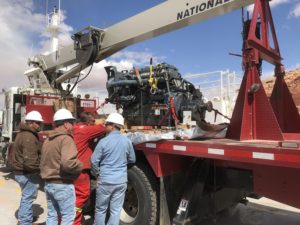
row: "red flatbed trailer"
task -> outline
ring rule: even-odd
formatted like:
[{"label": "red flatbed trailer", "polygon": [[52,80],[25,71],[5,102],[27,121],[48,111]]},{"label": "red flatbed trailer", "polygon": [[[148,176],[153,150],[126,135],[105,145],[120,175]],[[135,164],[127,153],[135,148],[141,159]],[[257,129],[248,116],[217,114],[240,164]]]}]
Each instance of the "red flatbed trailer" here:
[{"label": "red flatbed trailer", "polygon": [[[150,225],[157,206],[159,207],[159,224],[170,225],[177,225],[196,224],[200,219],[209,216],[215,216],[217,212],[232,206],[248,197],[257,197],[264,196],[295,207],[300,209],[300,197],[298,193],[300,189],[300,117],[284,79],[285,71],[282,62],[270,8],[267,0],[255,0],[254,10],[251,20],[244,21],[243,38],[243,67],[245,71],[231,120],[224,139],[180,140],[166,140],[139,144],[135,146],[142,173],[139,179],[149,178],[144,183],[149,197],[142,200],[152,202],[145,207],[153,214],[144,214],[144,218],[150,219]],[[270,98],[267,97],[260,79],[260,68],[262,59],[274,64],[276,81]],[[159,195],[153,181],[154,177],[159,178]],[[132,180],[132,170],[128,176],[135,189],[140,189]],[[135,221],[139,221],[138,214],[133,214]],[[147,196],[139,190],[137,196]],[[127,202],[136,203],[129,198]],[[143,212],[143,205],[138,209]],[[159,204],[154,199],[159,199]],[[138,170],[135,175],[139,174]]]},{"label": "red flatbed trailer", "polygon": [[168,140],[155,142],[150,142],[141,144],[134,146],[138,150],[143,151],[157,177],[161,177],[173,174],[181,170],[184,170],[186,166],[184,156],[213,160],[218,166],[232,168],[242,169],[252,171],[253,177],[253,191],[259,195],[268,197],[295,207],[300,208],[300,195],[297,194],[300,189],[300,134],[288,135],[297,140],[275,141],[256,140],[248,141],[239,141],[228,139],[214,139],[187,141]]}]

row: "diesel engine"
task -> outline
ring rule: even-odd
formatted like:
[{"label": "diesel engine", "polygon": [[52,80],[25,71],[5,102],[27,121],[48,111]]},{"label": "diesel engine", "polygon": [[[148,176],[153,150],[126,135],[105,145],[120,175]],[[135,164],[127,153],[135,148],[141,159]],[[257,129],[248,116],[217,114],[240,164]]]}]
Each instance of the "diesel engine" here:
[{"label": "diesel engine", "polygon": [[169,64],[163,63],[152,67],[151,65],[140,69],[135,68],[129,71],[117,71],[116,67],[112,66],[105,67],[108,76],[106,85],[108,93],[107,101],[116,105],[117,109],[122,108],[124,116],[128,126],[173,126],[178,122],[182,122],[185,110],[191,116],[191,120],[196,121],[198,125],[205,128],[205,112],[212,110],[212,106],[211,102],[205,103],[201,92],[193,84],[182,78],[177,68]]}]

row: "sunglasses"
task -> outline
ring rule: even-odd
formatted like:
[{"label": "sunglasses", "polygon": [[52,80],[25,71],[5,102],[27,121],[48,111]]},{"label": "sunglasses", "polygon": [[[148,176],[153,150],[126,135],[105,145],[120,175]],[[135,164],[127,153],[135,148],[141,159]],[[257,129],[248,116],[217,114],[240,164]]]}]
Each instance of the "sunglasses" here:
[{"label": "sunglasses", "polygon": [[42,123],[43,122],[37,121],[26,121],[32,123],[32,124],[36,124],[40,126]]},{"label": "sunglasses", "polygon": [[75,121],[71,120],[67,120],[69,121],[65,121],[65,123],[70,123],[68,124],[74,125],[75,123]]}]

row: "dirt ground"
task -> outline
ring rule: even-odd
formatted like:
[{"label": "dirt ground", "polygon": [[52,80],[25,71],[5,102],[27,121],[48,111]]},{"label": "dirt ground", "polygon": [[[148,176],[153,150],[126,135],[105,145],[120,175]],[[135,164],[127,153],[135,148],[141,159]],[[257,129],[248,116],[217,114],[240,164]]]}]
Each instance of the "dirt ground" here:
[{"label": "dirt ground", "polygon": [[[291,93],[298,110],[300,114],[300,68],[297,69],[286,72],[285,79],[285,81]],[[269,96],[271,95],[273,87],[275,82],[275,78],[273,76],[273,78],[266,80],[263,81],[263,84],[267,94]]]},{"label": "dirt ground", "polygon": [[[251,200],[246,206],[241,204],[234,208],[218,214],[215,220],[210,220],[204,221],[196,225],[270,225],[300,225],[300,209],[298,209],[272,201],[268,199],[263,198],[259,200]],[[0,168],[0,211],[1,225],[16,225],[17,221],[16,217],[20,199],[21,193],[19,186],[14,180],[12,174],[8,172],[3,168]],[[45,195],[42,191],[39,191],[37,200],[34,203],[33,208],[34,214],[37,218],[37,222],[41,223],[45,225],[47,210]],[[92,221],[87,218],[87,225],[92,225]]]}]

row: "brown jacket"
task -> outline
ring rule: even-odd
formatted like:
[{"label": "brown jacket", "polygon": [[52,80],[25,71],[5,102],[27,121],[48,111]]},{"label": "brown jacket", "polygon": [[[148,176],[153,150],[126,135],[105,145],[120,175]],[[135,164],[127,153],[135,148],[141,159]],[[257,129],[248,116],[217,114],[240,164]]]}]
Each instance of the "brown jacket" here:
[{"label": "brown jacket", "polygon": [[29,173],[38,172],[39,170],[40,156],[41,144],[38,138],[38,135],[36,130],[30,127],[25,123],[20,123],[20,132],[17,136],[13,145],[13,153],[10,164],[15,171],[19,171],[25,173]]},{"label": "brown jacket", "polygon": [[41,153],[41,164],[40,162],[41,177],[48,182],[61,183],[71,183],[77,178],[80,173],[82,169],[82,164],[77,158],[77,151],[76,146],[71,135],[66,131],[61,131],[57,129],[50,133],[48,138],[44,142]]}]

